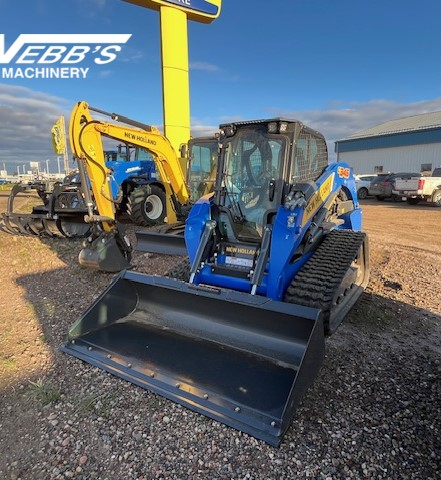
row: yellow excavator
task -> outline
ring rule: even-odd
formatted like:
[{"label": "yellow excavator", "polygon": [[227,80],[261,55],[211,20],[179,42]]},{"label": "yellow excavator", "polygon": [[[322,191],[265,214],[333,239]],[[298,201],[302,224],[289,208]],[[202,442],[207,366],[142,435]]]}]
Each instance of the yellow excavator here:
[{"label": "yellow excavator", "polygon": [[[121,225],[115,221],[115,202],[112,197],[111,188],[112,170],[106,167],[103,139],[107,138],[127,142],[151,153],[165,192],[167,207],[167,221],[169,230],[176,230],[176,226],[182,226],[194,200],[213,189],[215,179],[218,143],[215,137],[192,139],[182,146],[179,158],[168,139],[155,127],[135,121],[123,116],[108,112],[89,106],[87,102],[81,101],[74,106],[71,116],[69,129],[72,152],[77,156],[83,194],[88,212],[85,218],[86,222],[92,224],[92,232],[85,242],[79,257],[80,264],[104,271],[116,272],[128,267],[130,263],[132,247]],[[170,245],[177,237],[173,235],[164,235],[158,232],[152,234],[140,231],[137,235],[141,250],[156,250],[146,247],[150,234],[157,245],[170,238]],[[91,112],[107,116],[123,125],[94,119]],[[184,236],[179,236],[178,243],[183,245],[174,253],[184,252]],[[171,245],[166,248],[169,252],[174,250]]]}]

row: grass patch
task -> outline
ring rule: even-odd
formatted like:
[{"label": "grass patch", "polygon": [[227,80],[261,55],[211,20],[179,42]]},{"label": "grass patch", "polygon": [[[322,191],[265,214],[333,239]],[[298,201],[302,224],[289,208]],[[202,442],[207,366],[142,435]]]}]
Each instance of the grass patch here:
[{"label": "grass patch", "polygon": [[14,359],[12,358],[6,357],[8,358],[0,358],[0,371],[9,372],[13,371],[17,369],[17,365]]},{"label": "grass patch", "polygon": [[30,385],[31,385],[28,391],[29,396],[43,405],[47,405],[59,401],[61,396],[61,390],[57,387],[50,381],[45,382],[44,380],[40,378],[34,382],[29,380]]},{"label": "grass patch", "polygon": [[85,396],[81,398],[78,404],[76,411],[83,414],[90,412],[92,412],[102,417],[107,418],[109,417],[113,399],[112,395],[104,394],[97,394],[93,395],[91,394]]},{"label": "grass patch", "polygon": [[83,413],[93,411],[95,410],[95,407],[101,395],[86,395],[86,396],[82,398],[79,402],[77,409],[78,412]]}]

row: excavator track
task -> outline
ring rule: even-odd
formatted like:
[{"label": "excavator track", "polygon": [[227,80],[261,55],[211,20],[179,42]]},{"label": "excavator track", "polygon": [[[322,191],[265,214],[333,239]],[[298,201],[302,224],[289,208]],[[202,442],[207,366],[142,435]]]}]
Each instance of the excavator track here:
[{"label": "excavator track", "polygon": [[316,308],[323,312],[325,333],[330,334],[335,331],[347,313],[362,293],[368,281],[369,274],[368,259],[367,235],[361,232],[348,230],[334,230],[325,237],[322,243],[311,258],[294,278],[285,295],[285,302]]}]

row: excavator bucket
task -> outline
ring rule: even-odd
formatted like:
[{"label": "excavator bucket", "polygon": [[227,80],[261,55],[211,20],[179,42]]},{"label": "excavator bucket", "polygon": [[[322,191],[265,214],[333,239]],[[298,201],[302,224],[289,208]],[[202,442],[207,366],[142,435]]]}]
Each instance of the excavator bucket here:
[{"label": "excavator bucket", "polygon": [[320,310],[271,300],[266,298],[235,291],[192,285],[172,278],[147,275],[127,270],[122,272],[102,295],[71,328],[62,347],[62,351],[214,419],[276,446],[280,444],[303,393],[316,376],[324,358],[324,329]]},{"label": "excavator bucket", "polygon": [[78,259],[80,264],[86,267],[106,272],[118,272],[130,267],[130,263],[131,255],[129,249],[121,248],[122,242],[121,237],[115,232],[103,232],[94,238],[94,234],[83,243],[83,248],[80,253]]}]

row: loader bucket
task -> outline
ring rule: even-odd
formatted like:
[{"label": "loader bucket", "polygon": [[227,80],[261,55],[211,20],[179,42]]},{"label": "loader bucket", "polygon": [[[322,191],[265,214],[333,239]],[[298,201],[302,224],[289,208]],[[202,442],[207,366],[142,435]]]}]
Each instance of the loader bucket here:
[{"label": "loader bucket", "polygon": [[297,404],[308,385],[313,381],[322,363],[324,355],[324,338],[322,317],[320,310],[274,301],[266,298],[228,290],[192,285],[172,278],[153,276],[123,270],[110,286],[71,328],[61,350],[67,353],[216,420],[278,447],[289,425]]}]

